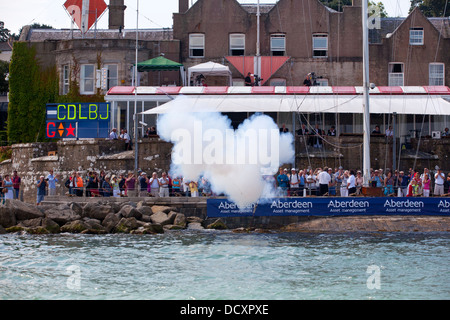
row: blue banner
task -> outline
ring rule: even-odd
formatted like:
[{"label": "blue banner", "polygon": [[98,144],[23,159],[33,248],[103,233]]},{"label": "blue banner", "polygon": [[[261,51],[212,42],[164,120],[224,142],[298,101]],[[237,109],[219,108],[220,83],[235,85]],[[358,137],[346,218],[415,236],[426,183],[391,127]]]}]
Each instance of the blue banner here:
[{"label": "blue banner", "polygon": [[396,197],[377,197],[370,198],[366,197],[326,198],[281,198],[265,199],[255,204],[249,205],[248,207],[240,208],[232,202],[226,199],[207,199],[207,216],[211,218],[218,217],[237,217],[260,216],[337,216],[362,215],[450,215],[450,198]]}]

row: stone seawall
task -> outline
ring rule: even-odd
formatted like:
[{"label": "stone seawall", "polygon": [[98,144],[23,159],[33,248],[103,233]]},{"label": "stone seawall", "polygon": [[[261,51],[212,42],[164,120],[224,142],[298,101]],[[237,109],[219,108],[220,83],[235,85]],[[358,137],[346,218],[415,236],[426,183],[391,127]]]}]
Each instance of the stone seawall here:
[{"label": "stone seawall", "polygon": [[[398,215],[392,216],[362,216],[340,216],[324,217],[314,216],[300,217],[296,216],[270,217],[239,217],[219,218],[226,228],[240,231],[259,229],[292,232],[450,232],[450,216],[402,216]],[[60,197],[47,197],[44,206],[56,206],[69,203],[78,203],[81,208],[89,203],[93,204],[105,201],[118,204],[129,203],[143,203],[147,206],[169,207],[187,217],[194,217],[200,219],[205,227],[215,222],[218,218],[207,218],[206,198],[173,197],[169,198],[104,198],[100,200],[96,198]]]},{"label": "stone seawall", "polygon": [[[56,142],[17,144],[12,146],[12,158],[4,161],[0,164],[0,174],[4,175],[16,170],[22,179],[21,190],[21,199],[28,203],[36,203],[36,183],[40,175],[47,176],[50,169],[60,176],[56,191],[58,195],[63,195],[69,190],[63,186],[65,181],[73,171],[78,171],[84,178],[89,171],[99,172],[103,170],[108,173],[117,175],[134,171],[135,161],[135,151],[125,151],[124,141],[103,139],[84,139],[82,140],[61,140]],[[330,166],[357,169],[361,162],[361,155],[358,150],[346,148],[335,150],[333,146],[325,144],[323,149],[311,148],[307,151],[302,137],[296,136],[297,151],[297,167],[304,167],[308,164],[314,167]],[[138,141],[138,167],[147,173],[156,172],[160,175],[164,171],[170,171],[172,144],[156,138],[145,138]],[[420,152],[417,159],[415,152],[413,158],[408,157],[406,151],[402,152],[401,166],[409,168],[416,164],[416,170],[422,170],[424,166],[430,168],[439,165],[446,173],[449,169],[448,152],[450,145],[450,138],[448,139],[422,139],[423,148],[433,156],[428,158]],[[383,161],[391,159],[389,152],[391,142],[386,143],[384,136],[371,138],[372,161],[373,167],[389,167],[389,163]],[[335,145],[349,146],[361,143],[362,136],[355,135],[351,136],[327,137]]]}]

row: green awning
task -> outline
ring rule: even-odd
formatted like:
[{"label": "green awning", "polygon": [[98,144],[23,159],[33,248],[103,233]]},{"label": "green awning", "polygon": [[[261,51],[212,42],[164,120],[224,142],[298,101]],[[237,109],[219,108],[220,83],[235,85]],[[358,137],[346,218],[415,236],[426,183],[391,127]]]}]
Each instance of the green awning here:
[{"label": "green awning", "polygon": [[166,58],[162,56],[160,56],[155,58],[138,63],[138,70],[139,72],[150,71],[175,71],[180,70],[180,67],[184,66],[181,63],[175,62]]}]

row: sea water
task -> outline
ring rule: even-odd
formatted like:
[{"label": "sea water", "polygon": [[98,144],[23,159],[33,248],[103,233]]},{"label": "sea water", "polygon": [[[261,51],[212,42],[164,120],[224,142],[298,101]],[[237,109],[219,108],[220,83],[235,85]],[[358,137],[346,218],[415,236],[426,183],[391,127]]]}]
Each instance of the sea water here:
[{"label": "sea water", "polygon": [[42,236],[10,234],[0,235],[0,299],[81,299],[86,300],[111,299],[206,300],[229,299],[234,300],[353,299],[374,300],[393,299],[450,299],[450,274],[449,235],[445,233],[351,233],[341,234],[271,233],[258,233],[240,234],[229,231],[174,231],[156,235],[85,235],[63,234]]}]

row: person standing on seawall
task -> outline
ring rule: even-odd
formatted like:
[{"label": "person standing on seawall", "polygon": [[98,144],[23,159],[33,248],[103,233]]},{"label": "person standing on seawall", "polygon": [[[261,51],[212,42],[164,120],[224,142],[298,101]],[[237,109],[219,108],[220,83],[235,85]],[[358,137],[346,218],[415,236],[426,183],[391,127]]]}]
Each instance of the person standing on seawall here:
[{"label": "person standing on seawall", "polygon": [[40,205],[40,204],[44,199],[45,194],[47,185],[47,181],[45,180],[43,175],[42,175],[37,182],[37,201],[36,205]]},{"label": "person standing on seawall", "polygon": [[13,199],[19,199],[19,196],[21,179],[18,175],[16,170],[14,170],[13,173],[13,175],[11,179],[13,184]]},{"label": "person standing on seawall", "polygon": [[48,190],[48,195],[51,196],[56,196],[56,182],[58,182],[57,175],[56,177],[53,173],[53,172],[52,168],[49,172],[49,175],[47,176]]},{"label": "person standing on seawall", "polygon": [[355,193],[356,193],[356,179],[354,175],[354,171],[352,169],[350,172],[350,176],[347,182],[348,186],[347,184],[348,194],[351,195]]},{"label": "person standing on seawall", "polygon": [[5,199],[13,199],[13,183],[11,180],[10,175],[6,174],[3,181],[3,188],[6,188],[5,197]]},{"label": "person standing on seawall", "polygon": [[438,167],[437,172],[435,175],[435,181],[434,194],[435,196],[442,195],[445,193],[444,190],[445,174],[443,173],[441,168],[439,168]]}]

